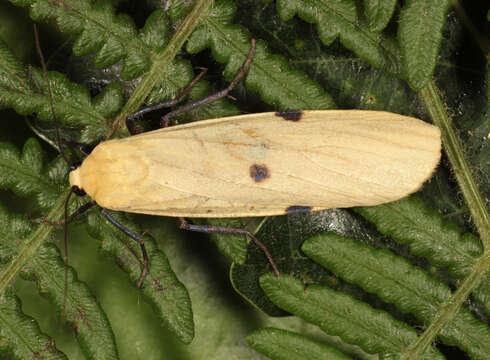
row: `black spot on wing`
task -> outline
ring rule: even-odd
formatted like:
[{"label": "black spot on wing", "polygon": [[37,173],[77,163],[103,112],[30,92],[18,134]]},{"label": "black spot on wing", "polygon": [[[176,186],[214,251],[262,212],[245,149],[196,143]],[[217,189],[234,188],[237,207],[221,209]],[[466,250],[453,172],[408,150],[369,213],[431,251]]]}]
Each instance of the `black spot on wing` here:
[{"label": "black spot on wing", "polygon": [[286,214],[297,213],[308,212],[312,211],[312,207],[308,206],[304,206],[294,205],[292,206],[290,206],[284,210]]},{"label": "black spot on wing", "polygon": [[303,113],[304,112],[297,110],[293,111],[277,112],[274,114],[279,117],[281,117],[285,120],[289,121],[293,121],[295,122],[301,120]]},{"label": "black spot on wing", "polygon": [[252,179],[256,182],[260,182],[264,180],[270,176],[268,168],[264,165],[253,164],[250,168],[250,175]]}]

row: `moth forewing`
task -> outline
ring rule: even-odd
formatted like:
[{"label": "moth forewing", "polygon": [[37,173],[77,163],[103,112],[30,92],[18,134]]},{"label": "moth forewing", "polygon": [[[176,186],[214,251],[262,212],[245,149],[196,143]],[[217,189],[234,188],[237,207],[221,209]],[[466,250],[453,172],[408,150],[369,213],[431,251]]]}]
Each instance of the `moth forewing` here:
[{"label": "moth forewing", "polygon": [[299,112],[292,116],[275,113],[261,113],[208,120],[166,128],[119,140],[112,140],[99,144],[78,169],[70,173],[70,183],[83,189],[100,205],[109,209],[156,215],[186,217],[237,217],[278,215],[297,210],[316,210],[337,207],[370,206],[398,200],[419,189],[432,173],[440,160],[441,143],[439,129],[418,119],[381,111],[332,110]]}]

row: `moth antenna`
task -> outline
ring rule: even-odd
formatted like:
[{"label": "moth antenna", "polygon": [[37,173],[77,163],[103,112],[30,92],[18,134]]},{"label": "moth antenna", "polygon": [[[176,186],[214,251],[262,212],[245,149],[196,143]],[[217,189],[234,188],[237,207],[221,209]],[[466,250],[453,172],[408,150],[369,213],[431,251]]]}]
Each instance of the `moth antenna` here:
[{"label": "moth antenna", "polygon": [[72,186],[69,192],[64,205],[64,218],[65,220],[63,224],[64,232],[64,263],[65,267],[64,282],[64,292],[62,310],[62,320],[65,320],[66,312],[66,300],[67,296],[68,278],[68,272],[69,268],[68,263],[68,239],[67,235],[68,227],[68,206],[71,195],[75,192],[76,188]]},{"label": "moth antenna", "polygon": [[[42,72],[47,86],[49,102],[55,127],[56,135],[56,139],[60,153],[67,165],[71,168],[70,162],[64,153],[60,135],[59,126],[56,116],[51,87],[47,73],[47,68],[44,56],[40,45],[39,34],[37,24],[33,25],[36,49],[40,59],[42,68]],[[62,310],[62,322],[64,322],[66,314],[66,303],[68,280],[68,239],[67,234],[68,226],[68,206],[71,196],[75,191],[74,186],[70,190],[64,205],[64,257],[63,259],[65,267],[64,280],[64,290]]]},{"label": "moth antenna", "polygon": [[59,128],[59,124],[56,117],[51,87],[47,73],[47,68],[40,44],[39,35],[37,24],[32,25],[34,29],[35,43],[36,47],[41,63],[43,75],[44,76],[47,87],[50,106],[55,126],[56,135],[56,139],[60,153],[62,157],[69,167],[71,167],[71,165],[63,150],[64,150],[62,145]]}]

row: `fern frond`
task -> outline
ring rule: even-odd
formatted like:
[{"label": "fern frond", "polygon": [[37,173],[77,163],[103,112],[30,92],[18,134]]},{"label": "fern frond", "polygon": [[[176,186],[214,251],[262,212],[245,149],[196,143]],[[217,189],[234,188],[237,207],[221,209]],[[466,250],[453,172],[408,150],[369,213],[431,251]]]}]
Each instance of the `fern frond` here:
[{"label": "fern frond", "polygon": [[[144,240],[151,266],[143,284],[141,291],[152,305],[155,311],[167,328],[175,334],[183,343],[190,343],[194,336],[194,327],[192,311],[189,295],[185,287],[177,278],[171,267],[165,254],[159,250],[151,236],[145,235]],[[97,213],[92,212],[88,217],[88,232],[95,238],[100,240],[102,249],[115,257],[118,263],[129,275],[133,283],[137,282],[141,273],[140,250],[139,245]],[[137,233],[142,233],[138,226],[122,214],[112,213],[115,218],[126,227]],[[138,255],[137,259],[134,254]]]},{"label": "fern frond", "polygon": [[395,0],[364,0],[364,7],[365,15],[367,19],[367,23],[372,32],[379,32],[383,30],[388,24],[394,12],[397,1]]},{"label": "fern frond", "polygon": [[147,22],[141,31],[137,30],[131,18],[124,14],[115,14],[115,10],[110,0],[99,0],[94,2],[87,0],[73,0],[51,1],[39,0],[25,1],[12,0],[11,2],[18,6],[28,7],[30,15],[33,20],[54,20],[61,31],[76,37],[73,47],[74,54],[78,56],[95,53],[94,65],[99,68],[103,68],[122,60],[123,64],[121,72],[121,77],[126,80],[134,79],[149,69],[152,59],[168,39],[167,24],[167,18],[164,10],[157,10],[148,18]]},{"label": "fern frond", "polygon": [[21,197],[27,197],[31,196],[36,198],[36,205],[42,210],[47,210],[51,208],[62,190],[66,180],[65,176],[68,168],[61,157],[47,165],[44,164],[44,156],[39,143],[36,139],[31,138],[25,144],[21,153],[12,145],[8,143],[0,143],[0,189],[7,189],[11,190]]},{"label": "fern frond", "polygon": [[[410,197],[397,202],[374,207],[356,208],[357,212],[376,225],[380,232],[391,237],[399,243],[409,245],[413,254],[425,257],[432,264],[443,269],[447,269],[455,279],[462,279],[467,276],[473,271],[476,262],[483,252],[481,241],[471,233],[462,233],[460,228],[456,224],[444,221],[442,216],[436,212],[425,207],[421,199],[414,197]],[[481,285],[472,292],[475,298],[484,308],[490,315],[490,303],[488,298],[490,293],[490,279],[484,279]]]},{"label": "fern frond", "polygon": [[[383,250],[376,250],[351,239],[333,234],[325,234],[311,238],[304,243],[302,249],[311,258],[350,283],[358,285],[368,292],[376,294],[385,302],[394,304],[404,313],[412,313],[422,326],[433,321],[438,309],[443,308],[449,300],[451,292],[448,286],[432,278],[421,269],[411,264],[403,258]],[[439,334],[439,338],[446,344],[458,346],[461,350],[466,351],[473,357],[483,359],[485,355],[490,353],[490,329],[484,324],[475,319],[468,309],[462,308],[450,323],[445,326]]]},{"label": "fern frond", "polygon": [[[408,325],[399,321],[382,311],[373,309],[368,305],[340,292],[335,291],[327,287],[315,285],[305,287],[300,280],[288,275],[281,275],[277,278],[272,274],[266,274],[260,278],[260,284],[271,300],[283,309],[320,327],[325,333],[338,335],[347,343],[356,344],[369,353],[376,353],[383,357],[393,356],[401,352],[416,339],[417,333]],[[445,359],[436,349],[432,348],[425,354],[424,359]]]},{"label": "fern frond", "polygon": [[[330,95],[323,90],[319,85],[311,80],[303,73],[293,69],[282,57],[271,53],[263,42],[259,41],[257,44],[256,53],[245,80],[245,85],[251,90],[259,93],[262,99],[276,108],[281,110],[302,109],[326,109],[336,107]],[[248,53],[251,37],[246,29],[232,23],[236,10],[235,4],[229,0],[219,0],[205,18],[189,39],[186,49],[192,54],[202,50],[208,47],[212,49],[213,57],[218,61],[227,63],[224,73],[228,81],[240,69]]]},{"label": "fern frond", "polygon": [[460,279],[468,275],[472,269],[476,260],[481,256],[483,250],[479,239],[470,233],[462,233],[460,228],[452,223],[444,221],[440,214],[427,208],[419,197],[412,196],[399,201],[375,207],[358,208],[355,210],[368,220],[376,225],[380,232],[391,237],[399,243],[409,245],[413,254],[427,258],[432,264],[440,268],[447,268],[454,277]]},{"label": "fern frond", "polygon": [[256,331],[247,336],[247,340],[252,348],[274,360],[309,360],[327,358],[330,360],[347,360],[351,358],[334,348],[309,339],[296,333],[274,328],[265,328]]},{"label": "fern frond", "polygon": [[37,323],[32,318],[27,316],[22,312],[20,301],[9,290],[0,296],[0,354],[13,359],[31,359],[36,357],[51,360],[67,360],[66,356],[55,348],[53,340],[46,335],[42,333]]},{"label": "fern frond", "polygon": [[[325,45],[329,45],[338,37],[344,46],[375,67],[398,77],[403,77],[400,52],[394,38],[382,35],[377,28],[370,28],[363,19],[359,17],[355,2],[351,0],[339,0],[327,2],[319,2],[312,0],[279,0],[277,4],[277,10],[281,18],[285,21],[291,19],[296,13],[305,21],[317,24],[319,37]],[[386,22],[386,14],[383,18]]]},{"label": "fern frond", "polygon": [[407,80],[411,87],[416,90],[420,90],[433,74],[435,68],[441,42],[442,42],[442,31],[445,23],[446,15],[450,5],[450,1],[444,0],[429,0],[424,2],[414,1],[407,1],[401,11],[398,32],[398,36],[404,67],[404,71],[407,75]]},{"label": "fern frond", "polygon": [[[48,76],[53,96],[53,100],[57,121],[67,127],[76,130],[79,135],[76,140],[83,143],[92,143],[104,138],[110,130],[110,124],[106,119],[116,114],[122,104],[122,93],[120,84],[113,83],[105,87],[103,91],[96,97],[92,99],[88,90],[85,86],[70,82],[67,77],[57,72],[49,72]],[[47,122],[52,121],[53,116],[50,106],[49,96],[45,79],[40,70],[30,66],[26,71],[11,53],[4,42],[0,41],[0,97],[5,105],[13,107],[19,114],[26,115],[36,113],[41,121]]]},{"label": "fern frond", "polygon": [[[29,263],[20,274],[24,279],[35,281],[41,294],[49,299],[55,306],[58,311],[59,318],[65,317],[66,321],[76,328],[79,342],[87,357],[95,359],[117,359],[117,353],[115,341],[110,324],[104,312],[93,295],[84,283],[79,281],[71,268],[68,274],[68,286],[65,300],[65,266],[57,248],[52,244],[36,241],[38,231],[34,231],[34,227],[25,217],[11,214],[4,207],[0,205],[0,227],[3,255],[9,254],[10,263],[14,263],[18,259],[25,257],[24,262]],[[42,341],[46,349],[42,351],[53,351],[54,355],[59,354],[51,341],[46,341],[45,337],[33,322],[30,330],[22,333],[5,317],[0,317],[4,320],[0,327],[5,342],[13,344],[8,348],[10,354],[25,351],[39,352],[33,349],[25,348],[27,344],[17,339],[24,337],[31,343],[35,337],[37,342]],[[25,318],[14,305],[15,301],[6,291],[4,295],[4,305],[12,307],[9,314],[23,320],[18,324],[25,324]],[[5,265],[1,267],[0,277],[9,272],[10,266]],[[30,249],[33,243],[38,243],[37,247]],[[35,357],[35,353],[28,357]],[[26,254],[28,249],[30,254]]]}]

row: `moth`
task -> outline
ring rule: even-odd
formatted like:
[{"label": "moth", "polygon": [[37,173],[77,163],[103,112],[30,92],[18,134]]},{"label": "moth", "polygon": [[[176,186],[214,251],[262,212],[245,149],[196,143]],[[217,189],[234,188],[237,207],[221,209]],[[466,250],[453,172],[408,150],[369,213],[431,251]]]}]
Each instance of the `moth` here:
[{"label": "moth", "polygon": [[207,120],[165,128],[125,138],[101,142],[69,177],[70,184],[83,190],[99,205],[110,210],[174,217],[242,217],[280,215],[300,211],[312,211],[337,207],[372,206],[397,200],[417,191],[431,175],[440,160],[441,144],[439,129],[418,119],[381,111],[335,110],[319,110],[289,113],[260,113]]},{"label": "moth", "polygon": [[[121,139],[111,140],[100,143],[69,176],[72,193],[87,194],[93,199],[69,217],[65,214],[65,222],[96,204],[101,207],[101,213],[112,223],[140,244],[143,257],[143,268],[138,284],[140,288],[149,268],[149,261],[142,237],[121,225],[107,210],[175,217],[180,218],[180,228],[193,231],[244,234],[248,236],[263,250],[275,273],[279,272],[267,248],[251,233],[243,229],[188,224],[184,217],[253,217],[312,211],[337,207],[372,206],[397,200],[417,191],[431,175],[440,160],[441,142],[439,129],[418,119],[382,111],[350,110],[309,110],[303,111],[258,113],[207,120],[164,128]],[[217,93],[168,113],[161,121],[166,126],[171,117],[226,96],[245,74],[253,59],[255,43],[252,39],[251,49],[242,68],[227,88]],[[128,118],[128,129],[132,130],[135,117],[156,109],[172,106],[186,94],[194,83],[202,76],[202,71],[175,100],[142,109]]]}]

